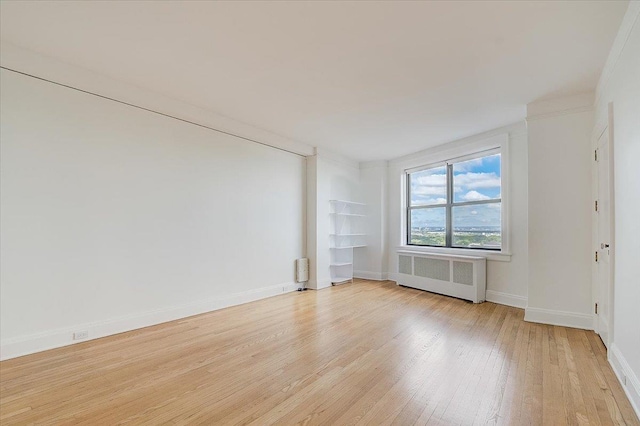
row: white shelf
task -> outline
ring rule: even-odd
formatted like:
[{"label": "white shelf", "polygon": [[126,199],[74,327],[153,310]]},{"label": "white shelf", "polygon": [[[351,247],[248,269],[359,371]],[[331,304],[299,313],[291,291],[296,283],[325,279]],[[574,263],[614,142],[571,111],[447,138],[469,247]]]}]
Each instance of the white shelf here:
[{"label": "white shelf", "polygon": [[332,226],[329,235],[332,239],[330,249],[330,258],[331,280],[332,284],[337,284],[345,282],[352,281],[353,277],[354,261],[353,249],[359,247],[365,247],[365,239],[367,234],[364,232],[366,224],[362,218],[366,217],[366,213],[365,204],[356,202],[341,200],[330,200],[330,217]]}]

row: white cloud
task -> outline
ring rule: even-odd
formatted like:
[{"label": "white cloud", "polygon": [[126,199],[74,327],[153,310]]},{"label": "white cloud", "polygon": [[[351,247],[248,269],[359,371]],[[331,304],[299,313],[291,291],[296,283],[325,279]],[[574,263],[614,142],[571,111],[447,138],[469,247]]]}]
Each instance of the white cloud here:
[{"label": "white cloud", "polygon": [[421,186],[419,187],[412,187],[412,194],[417,195],[425,195],[430,196],[428,195],[442,196],[446,195],[446,187],[428,186]]},{"label": "white cloud", "polygon": [[433,174],[431,175],[424,175],[412,176],[411,183],[412,194],[419,196],[446,196],[446,175],[442,174]]},{"label": "white cloud", "polygon": [[491,198],[474,190],[467,192],[464,196],[461,197],[466,201],[476,201],[487,200]]},{"label": "white cloud", "polygon": [[446,174],[433,174],[431,175],[425,175],[414,177],[412,175],[412,184],[430,186],[446,186]]},{"label": "white cloud", "polygon": [[435,204],[446,204],[447,201],[446,198],[438,198],[435,200]]},{"label": "white cloud", "polygon": [[493,172],[489,173],[467,173],[458,175],[454,177],[454,182],[456,186],[462,186],[469,189],[492,188],[499,188],[501,185],[501,179]]},{"label": "white cloud", "polygon": [[442,204],[446,204],[446,198],[440,197],[434,197],[426,195],[420,195],[412,194],[412,205],[425,205]]},{"label": "white cloud", "polygon": [[477,167],[482,166],[483,162],[483,158],[476,158],[478,159],[474,159],[454,164],[454,171],[457,172],[467,172]]}]

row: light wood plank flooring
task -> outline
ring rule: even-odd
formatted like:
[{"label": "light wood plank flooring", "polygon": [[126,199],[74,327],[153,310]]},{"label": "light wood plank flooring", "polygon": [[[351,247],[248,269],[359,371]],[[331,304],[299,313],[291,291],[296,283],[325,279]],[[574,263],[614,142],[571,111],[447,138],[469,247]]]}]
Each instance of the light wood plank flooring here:
[{"label": "light wood plank flooring", "polygon": [[593,332],[523,322],[523,310],[490,303],[475,305],[459,300],[385,283],[360,281],[320,291],[297,292],[127,333],[15,359],[0,363],[0,424],[76,424],[99,425],[128,424],[332,424],[424,424],[447,425],[498,424],[522,425],[607,424],[640,424],[606,360],[604,346]]}]

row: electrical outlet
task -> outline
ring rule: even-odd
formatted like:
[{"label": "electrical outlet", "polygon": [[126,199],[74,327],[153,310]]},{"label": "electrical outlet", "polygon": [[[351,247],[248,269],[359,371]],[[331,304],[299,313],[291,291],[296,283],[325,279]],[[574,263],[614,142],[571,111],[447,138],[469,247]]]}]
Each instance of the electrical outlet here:
[{"label": "electrical outlet", "polygon": [[87,330],[83,330],[85,331],[81,331],[73,333],[73,340],[80,340],[88,338],[88,336],[89,334]]}]

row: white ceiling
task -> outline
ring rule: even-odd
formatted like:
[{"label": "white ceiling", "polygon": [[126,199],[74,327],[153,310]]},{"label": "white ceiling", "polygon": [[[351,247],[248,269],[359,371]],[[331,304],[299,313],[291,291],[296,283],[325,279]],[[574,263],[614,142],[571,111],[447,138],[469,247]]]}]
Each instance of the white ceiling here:
[{"label": "white ceiling", "polygon": [[204,108],[308,144],[330,149],[360,161],[392,158],[521,120],[528,102],[593,90],[628,3],[623,1],[324,2],[16,2],[1,1],[1,37],[5,41]]}]

